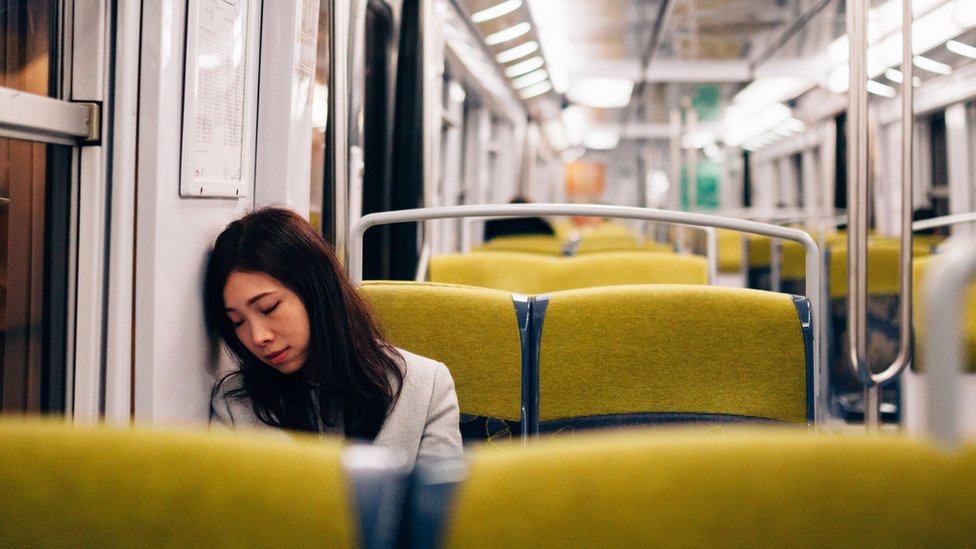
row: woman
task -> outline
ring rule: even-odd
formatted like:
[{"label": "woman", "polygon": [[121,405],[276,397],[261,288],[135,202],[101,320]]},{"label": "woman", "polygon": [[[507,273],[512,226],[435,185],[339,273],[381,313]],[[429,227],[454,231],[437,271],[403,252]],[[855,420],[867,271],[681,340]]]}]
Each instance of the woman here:
[{"label": "woman", "polygon": [[444,364],[393,347],[379,333],[364,302],[345,275],[329,245],[314,228],[294,212],[278,208],[264,208],[229,224],[217,239],[208,267],[206,281],[206,316],[240,366],[238,370],[222,378],[215,386],[211,406],[211,424],[238,427],[269,426],[289,430],[335,434],[403,450],[411,460],[419,456],[456,454],[461,452],[458,405],[452,378]]}]

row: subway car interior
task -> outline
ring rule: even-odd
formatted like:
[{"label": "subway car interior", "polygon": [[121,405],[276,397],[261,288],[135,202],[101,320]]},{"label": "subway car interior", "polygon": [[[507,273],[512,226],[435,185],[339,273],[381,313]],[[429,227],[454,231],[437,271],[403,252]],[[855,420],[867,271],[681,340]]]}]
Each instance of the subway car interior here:
[{"label": "subway car interior", "polygon": [[[671,547],[972,546],[976,523],[976,54],[976,0],[0,0],[0,546],[336,546],[347,547],[624,546]],[[216,237],[232,221],[269,205],[293,210],[324,237],[384,337],[399,348],[442,362],[454,378],[463,453],[419,460],[367,441],[258,429],[218,432],[210,424],[215,382],[238,366],[204,312],[205,277]]]}]

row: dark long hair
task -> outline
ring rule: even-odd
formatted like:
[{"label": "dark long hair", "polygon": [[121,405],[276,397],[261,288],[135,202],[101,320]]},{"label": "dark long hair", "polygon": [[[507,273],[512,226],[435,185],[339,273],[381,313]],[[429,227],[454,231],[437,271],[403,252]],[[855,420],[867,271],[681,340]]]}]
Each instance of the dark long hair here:
[{"label": "dark long hair", "polygon": [[[324,425],[338,427],[337,412],[341,412],[343,432],[349,437],[372,440],[379,431],[389,411],[399,396],[403,382],[402,357],[379,333],[367,305],[347,278],[330,246],[310,224],[294,212],[280,208],[269,207],[252,212],[229,224],[216,240],[207,270],[205,305],[207,320],[218,333],[239,364],[239,371],[232,374],[242,376],[242,391],[251,400],[256,416],[269,425],[293,430],[318,431],[320,419]],[[304,369],[309,369],[313,383],[306,376],[282,374],[253,355],[238,338],[225,310],[223,292],[229,276],[235,271],[267,274],[295,292],[305,306],[310,324],[310,342]]]}]

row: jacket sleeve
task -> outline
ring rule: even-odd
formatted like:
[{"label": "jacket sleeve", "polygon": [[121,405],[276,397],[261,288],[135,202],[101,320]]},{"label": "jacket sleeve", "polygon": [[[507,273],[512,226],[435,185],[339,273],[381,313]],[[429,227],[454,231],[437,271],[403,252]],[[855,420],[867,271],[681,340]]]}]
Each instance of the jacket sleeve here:
[{"label": "jacket sleeve", "polygon": [[223,381],[223,379],[214,385],[212,392],[210,407],[210,416],[209,421],[211,430],[232,430],[235,428],[234,417],[227,399]]},{"label": "jacket sleeve", "polygon": [[447,367],[441,363],[437,363],[432,392],[425,425],[419,448],[418,457],[433,456],[456,456],[462,453],[462,441],[459,428],[459,410],[458,401],[453,380]]}]

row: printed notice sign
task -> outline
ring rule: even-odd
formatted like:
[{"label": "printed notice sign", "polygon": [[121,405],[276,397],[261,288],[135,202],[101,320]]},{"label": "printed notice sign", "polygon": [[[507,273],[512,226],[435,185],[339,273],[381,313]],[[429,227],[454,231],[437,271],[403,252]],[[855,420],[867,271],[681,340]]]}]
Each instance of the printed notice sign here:
[{"label": "printed notice sign", "polygon": [[258,33],[253,27],[256,23],[253,6],[258,0],[189,0],[188,14],[180,194],[187,197],[214,196],[247,196],[253,185],[253,157],[255,126],[257,49],[255,39]]}]

